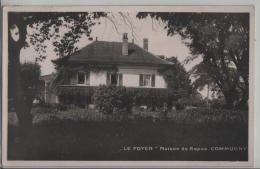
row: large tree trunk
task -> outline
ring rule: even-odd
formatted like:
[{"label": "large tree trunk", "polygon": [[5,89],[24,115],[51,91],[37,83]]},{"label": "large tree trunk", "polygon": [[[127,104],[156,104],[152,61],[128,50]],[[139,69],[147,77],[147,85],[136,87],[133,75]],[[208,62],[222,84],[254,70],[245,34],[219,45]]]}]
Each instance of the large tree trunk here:
[{"label": "large tree trunk", "polygon": [[[20,134],[26,134],[26,131],[31,127],[32,123],[32,115],[30,114],[31,108],[27,103],[26,105],[26,97],[25,97],[21,82],[20,58],[20,52],[23,46],[23,43],[21,43],[22,38],[17,42],[14,41],[10,35],[10,31],[9,30],[8,47],[9,67],[9,74],[8,76],[10,85],[9,83],[8,85],[10,89],[9,90],[8,97],[12,99],[13,100],[14,108],[18,118],[20,128],[22,133]],[[20,27],[19,31],[21,31],[18,33],[22,33]]]},{"label": "large tree trunk", "polygon": [[12,70],[10,75],[9,73],[9,76],[12,80],[9,81],[14,84],[10,85],[12,87],[11,89],[13,94],[13,98],[15,111],[18,117],[19,121],[19,125],[25,132],[30,126],[31,128],[32,121],[32,117],[30,113],[30,109],[31,109],[26,103],[24,92],[21,86],[21,82],[20,64],[19,58],[20,52],[18,48],[18,50],[14,48],[13,51],[12,55],[8,56],[10,57],[14,57],[12,59],[13,63],[9,63],[12,64]]}]

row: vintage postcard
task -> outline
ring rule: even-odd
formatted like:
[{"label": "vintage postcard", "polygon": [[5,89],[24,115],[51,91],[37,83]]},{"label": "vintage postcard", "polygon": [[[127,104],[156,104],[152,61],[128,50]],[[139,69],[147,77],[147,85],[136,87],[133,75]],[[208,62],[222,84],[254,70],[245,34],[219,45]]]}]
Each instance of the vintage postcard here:
[{"label": "vintage postcard", "polygon": [[151,168],[192,167],[196,166],[207,167],[213,166],[234,167],[249,167],[253,165],[254,125],[253,95],[254,75],[253,69],[254,53],[254,6],[74,6],[70,7],[36,6],[5,6],[3,10],[3,59],[2,70],[3,84],[2,93],[3,117],[2,125],[3,139],[2,162],[4,167],[74,167]]}]

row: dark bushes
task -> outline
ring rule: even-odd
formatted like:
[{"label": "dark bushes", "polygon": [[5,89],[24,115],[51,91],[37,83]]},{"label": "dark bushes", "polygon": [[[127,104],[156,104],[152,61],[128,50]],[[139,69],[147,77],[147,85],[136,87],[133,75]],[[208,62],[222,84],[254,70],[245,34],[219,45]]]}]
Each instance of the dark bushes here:
[{"label": "dark bushes", "polygon": [[107,86],[103,85],[105,86],[100,86],[95,92],[94,97],[94,101],[97,108],[101,113],[109,114],[114,113],[120,113],[131,112],[131,110],[133,103],[132,98],[128,95],[125,87],[119,86]]},{"label": "dark bushes", "polygon": [[134,105],[137,106],[145,105],[153,110],[155,110],[155,108],[159,108],[163,107],[166,102],[167,104],[167,102],[169,95],[169,91],[168,89],[164,89],[144,88],[127,88],[127,94],[132,98],[133,102]]},{"label": "dark bushes", "polygon": [[126,88],[122,86],[108,86],[102,85],[98,87],[88,86],[79,86],[75,87],[67,86],[62,86],[58,88],[59,101],[64,105],[70,104],[75,105],[79,107],[85,108],[86,105],[94,103],[101,112],[111,113],[115,111],[120,112],[125,111],[129,113],[133,105],[138,106],[145,105],[153,110],[163,107],[167,102],[169,95],[169,90],[165,89],[145,88]]}]

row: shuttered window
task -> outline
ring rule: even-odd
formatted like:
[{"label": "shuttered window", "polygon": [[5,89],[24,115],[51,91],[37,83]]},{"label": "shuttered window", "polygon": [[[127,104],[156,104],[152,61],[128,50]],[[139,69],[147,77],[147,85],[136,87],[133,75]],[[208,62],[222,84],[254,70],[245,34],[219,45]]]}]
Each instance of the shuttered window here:
[{"label": "shuttered window", "polygon": [[143,74],[140,74],[139,79],[139,86],[143,86]]},{"label": "shuttered window", "polygon": [[85,83],[86,85],[90,85],[90,72],[85,72]]},{"label": "shuttered window", "polygon": [[151,81],[151,86],[154,87],[155,87],[155,75],[153,73]]},{"label": "shuttered window", "polygon": [[150,87],[155,87],[155,75],[153,74],[140,74],[139,79],[139,86]]},{"label": "shuttered window", "polygon": [[110,74],[111,73],[107,72],[106,84],[108,85],[112,84],[110,82]]},{"label": "shuttered window", "polygon": [[123,84],[123,78],[122,74],[117,75],[119,76],[119,86],[122,86]]}]

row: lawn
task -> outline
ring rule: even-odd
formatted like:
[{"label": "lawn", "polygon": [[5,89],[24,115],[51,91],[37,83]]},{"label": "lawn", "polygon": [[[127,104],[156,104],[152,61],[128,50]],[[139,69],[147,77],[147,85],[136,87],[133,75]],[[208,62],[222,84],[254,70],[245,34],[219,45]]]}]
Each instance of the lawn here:
[{"label": "lawn", "polygon": [[[11,160],[182,160],[201,160],[214,161],[218,160],[229,161],[245,161],[248,159],[247,154],[247,113],[242,111],[214,110],[189,110],[175,111],[168,113],[167,117],[162,118],[158,112],[140,111],[126,117],[116,115],[110,116],[83,109],[77,109],[47,113],[34,108],[34,124],[26,136],[19,136],[19,128],[15,125],[9,125],[8,132],[8,159]],[[225,147],[230,150],[217,151],[218,149]],[[233,149],[240,147],[240,149]]]}]

